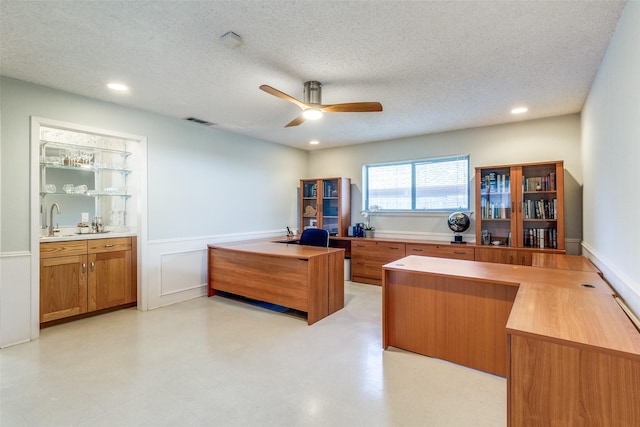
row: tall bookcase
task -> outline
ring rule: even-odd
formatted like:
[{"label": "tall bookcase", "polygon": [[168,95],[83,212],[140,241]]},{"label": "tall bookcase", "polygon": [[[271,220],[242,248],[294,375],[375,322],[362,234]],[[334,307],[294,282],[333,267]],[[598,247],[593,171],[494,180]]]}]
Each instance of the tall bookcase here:
[{"label": "tall bookcase", "polygon": [[564,174],[563,161],[483,167],[477,167],[475,175],[476,185],[476,245],[504,246],[519,248],[527,248],[561,250],[565,250],[564,223]]},{"label": "tall bookcase", "polygon": [[350,204],[350,178],[321,178],[319,179],[304,179],[300,181],[300,225],[301,231],[307,228],[315,227],[326,229],[331,235],[340,236],[347,236],[349,226],[351,219]]}]

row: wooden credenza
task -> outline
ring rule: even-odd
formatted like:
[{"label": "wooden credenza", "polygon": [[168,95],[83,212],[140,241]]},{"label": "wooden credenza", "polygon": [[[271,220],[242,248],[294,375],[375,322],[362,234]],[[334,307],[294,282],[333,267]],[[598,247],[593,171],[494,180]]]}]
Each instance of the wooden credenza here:
[{"label": "wooden credenza", "polygon": [[[383,289],[383,347],[394,346],[507,377],[508,426],[640,426],[640,334],[614,299],[612,290],[597,272],[574,259],[553,261],[567,268],[544,268],[410,256],[384,266]],[[580,271],[571,270],[570,265],[578,265]]]},{"label": "wooden credenza", "polygon": [[217,245],[208,245],[208,296],[214,296],[218,290],[279,305],[306,312],[309,326],[344,307],[344,249],[316,247],[293,244],[261,241],[259,242],[241,242]]},{"label": "wooden credenza", "polygon": [[534,255],[538,253],[548,255],[564,254],[564,250],[529,248],[518,248],[506,246],[492,246],[469,244],[453,244],[448,242],[409,240],[382,238],[332,238],[331,243],[338,243],[344,248],[346,244],[350,248],[351,266],[351,281],[378,285],[382,285],[382,267],[388,263],[406,256],[415,255],[464,260],[472,260],[486,262],[531,266]]}]

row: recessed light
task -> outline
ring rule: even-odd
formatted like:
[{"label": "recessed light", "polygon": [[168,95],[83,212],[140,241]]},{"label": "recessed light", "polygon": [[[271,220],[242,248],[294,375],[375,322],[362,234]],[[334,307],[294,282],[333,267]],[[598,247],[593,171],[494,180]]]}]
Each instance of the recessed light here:
[{"label": "recessed light", "polygon": [[119,83],[110,82],[106,84],[108,88],[117,91],[126,91],[129,89],[126,85]]},{"label": "recessed light", "polygon": [[309,141],[309,144],[312,145],[318,145],[319,143],[319,141],[317,140],[313,140]]},{"label": "recessed light", "polygon": [[528,111],[528,108],[526,107],[516,107],[518,108],[513,108],[511,111],[512,114],[522,114]]}]

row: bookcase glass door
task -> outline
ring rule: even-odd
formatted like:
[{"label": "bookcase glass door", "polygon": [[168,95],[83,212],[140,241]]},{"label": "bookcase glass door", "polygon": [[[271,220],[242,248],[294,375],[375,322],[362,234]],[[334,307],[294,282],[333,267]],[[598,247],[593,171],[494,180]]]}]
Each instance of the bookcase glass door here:
[{"label": "bookcase glass door", "polygon": [[513,210],[513,182],[510,167],[501,167],[499,168],[492,168],[482,169],[480,175],[480,196],[481,240],[480,244],[485,245],[498,245],[511,246],[515,244],[513,237],[513,224],[512,220]]},{"label": "bookcase glass door", "polygon": [[337,235],[339,230],[339,184],[337,179],[322,180],[323,189],[322,202],[322,228],[328,231],[330,235]]},{"label": "bookcase glass door", "polygon": [[526,166],[522,166],[521,174],[522,196],[522,222],[521,241],[520,245],[524,247],[558,249],[558,220],[559,216],[558,195],[558,180],[556,163]]},{"label": "bookcase glass door", "polygon": [[318,189],[318,185],[317,180],[310,180],[306,181],[302,181],[301,192],[302,190],[302,203],[301,226],[302,230],[309,228],[315,228],[319,226],[318,221],[318,199],[317,195]]}]

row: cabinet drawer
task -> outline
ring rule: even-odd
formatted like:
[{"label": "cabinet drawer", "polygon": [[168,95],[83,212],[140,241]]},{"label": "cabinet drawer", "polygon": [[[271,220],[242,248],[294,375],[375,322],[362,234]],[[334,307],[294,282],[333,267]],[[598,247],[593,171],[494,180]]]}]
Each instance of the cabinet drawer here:
[{"label": "cabinet drawer", "polygon": [[85,255],[87,252],[87,241],[84,240],[80,241],[68,241],[58,242],[40,243],[40,258],[48,258],[65,256],[76,255]]},{"label": "cabinet drawer", "polygon": [[356,276],[377,279],[381,280],[382,274],[382,264],[368,261],[360,259],[353,259],[352,257],[351,270],[352,276]]},{"label": "cabinet drawer", "polygon": [[474,248],[469,247],[462,245],[455,245],[457,246],[442,244],[444,245],[432,244],[418,244],[408,243],[406,246],[406,255],[415,255],[437,257],[467,260],[474,260],[475,256],[475,252]]},{"label": "cabinet drawer", "polygon": [[352,243],[352,251],[356,250],[357,251],[374,251],[376,247],[376,242],[374,241],[358,240],[353,240]]},{"label": "cabinet drawer", "polygon": [[357,281],[363,281],[366,283],[381,284],[382,276],[382,266],[405,256],[405,243],[401,242],[379,242],[362,240],[364,241],[353,241],[351,251],[351,266],[352,280]]},{"label": "cabinet drawer", "polygon": [[376,247],[375,251],[378,256],[382,259],[396,260],[405,256],[405,243],[379,243]]},{"label": "cabinet drawer", "polygon": [[123,238],[117,238],[97,239],[88,241],[88,253],[98,253],[131,250],[131,237],[125,237]]},{"label": "cabinet drawer", "polygon": [[373,242],[364,241],[360,242],[352,242],[352,257],[362,256],[368,259],[375,259],[381,261],[387,260],[392,261],[401,258],[405,256],[405,243],[401,242]]}]

